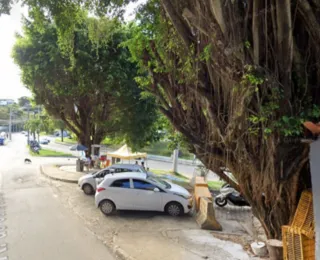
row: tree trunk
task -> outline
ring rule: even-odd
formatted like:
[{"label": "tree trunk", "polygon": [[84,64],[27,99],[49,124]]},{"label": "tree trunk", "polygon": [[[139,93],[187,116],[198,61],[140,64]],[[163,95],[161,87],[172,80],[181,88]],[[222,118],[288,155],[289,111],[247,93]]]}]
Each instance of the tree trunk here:
[{"label": "tree trunk", "polygon": [[93,137],[92,143],[95,144],[101,144],[101,143],[103,140],[105,136],[106,135],[98,132],[96,132],[96,133]]},{"label": "tree trunk", "polygon": [[60,129],[61,133],[61,142],[64,142],[64,129],[62,128]]},{"label": "tree trunk", "polygon": [[[281,179],[281,174],[270,169],[264,172],[255,170],[251,162],[239,162],[235,163],[231,161],[225,161],[227,168],[232,169],[237,169],[237,171],[231,171],[239,183],[239,190],[251,205],[253,214],[259,219],[264,229],[268,239],[274,238],[281,240],[281,226],[290,223],[291,219],[294,214],[300,193],[305,189],[311,187],[311,179],[308,161],[308,148],[304,147],[302,151],[296,151],[303,153],[295,156],[292,151],[290,157],[296,157],[297,162],[287,161],[282,157],[285,167],[289,168],[292,166],[293,173],[289,176],[285,176]],[[217,157],[213,154],[205,155],[196,151],[198,157],[206,167],[223,178],[223,171],[219,171],[220,165],[213,159]],[[241,167],[237,166],[241,163]]]},{"label": "tree trunk", "polygon": [[87,150],[90,155],[91,153],[91,149],[92,141],[91,143],[90,133],[83,133],[78,137],[78,141],[81,142],[79,143],[87,147],[89,149]]}]

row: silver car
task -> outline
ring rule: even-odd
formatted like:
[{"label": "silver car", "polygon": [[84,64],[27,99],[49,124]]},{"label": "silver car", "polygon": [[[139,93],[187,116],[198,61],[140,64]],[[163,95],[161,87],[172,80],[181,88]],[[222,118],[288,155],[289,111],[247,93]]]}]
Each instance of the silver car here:
[{"label": "silver car", "polygon": [[83,191],[86,195],[93,195],[95,192],[96,188],[103,180],[106,175],[115,173],[128,172],[139,172],[148,174],[152,175],[152,173],[148,173],[142,166],[135,164],[115,164],[113,165],[93,173],[88,174],[83,176],[78,180],[78,184],[79,186]]}]

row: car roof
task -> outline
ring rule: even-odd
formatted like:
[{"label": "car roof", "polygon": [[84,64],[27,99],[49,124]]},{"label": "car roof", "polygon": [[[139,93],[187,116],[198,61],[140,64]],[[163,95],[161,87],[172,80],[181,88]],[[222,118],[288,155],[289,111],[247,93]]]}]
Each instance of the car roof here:
[{"label": "car roof", "polygon": [[115,168],[141,168],[142,166],[134,164],[114,164],[110,166],[110,168],[114,167]]},{"label": "car roof", "polygon": [[135,178],[146,179],[147,178],[147,174],[146,173],[136,172],[124,172],[122,173],[110,174],[105,177],[105,179],[120,179],[131,178]]}]

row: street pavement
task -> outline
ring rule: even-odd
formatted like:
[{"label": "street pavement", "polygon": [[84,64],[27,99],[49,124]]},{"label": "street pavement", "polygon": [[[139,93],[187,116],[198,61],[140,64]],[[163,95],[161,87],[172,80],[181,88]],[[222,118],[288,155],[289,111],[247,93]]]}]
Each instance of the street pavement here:
[{"label": "street pavement", "polygon": [[[43,145],[44,149],[46,147],[53,150],[71,154],[75,156],[79,156],[79,152],[74,151],[70,151],[70,146],[64,145],[57,143],[53,141],[57,138],[55,137],[46,136],[46,138],[48,138],[52,141],[47,145]],[[148,159],[146,162],[146,166],[150,168],[151,169],[157,169],[167,171],[171,171],[172,169],[172,163],[163,161],[152,160]],[[189,178],[192,178],[195,170],[197,166],[193,165],[189,165],[181,164],[182,163],[178,164],[178,172]],[[208,180],[213,181],[218,181],[219,177],[213,173],[211,171],[208,176]],[[133,163],[133,161],[130,162]]]},{"label": "street pavement", "polygon": [[39,174],[39,164],[51,159],[32,158],[32,164],[28,165],[24,163],[24,158],[29,157],[26,147],[26,138],[20,134],[13,134],[13,141],[4,146],[0,146],[0,260],[10,259],[11,260],[58,260],[72,260],[105,259],[110,260],[115,259],[106,246],[99,240],[86,228],[81,219],[74,214],[62,205],[56,194],[46,179]]},{"label": "street pavement", "polygon": [[[106,217],[94,206],[94,196],[85,196],[76,184],[56,181],[44,177],[38,172],[41,164],[63,165],[75,159],[63,158],[49,158],[31,157],[27,153],[25,136],[16,134],[7,146],[0,146],[0,260],[10,259],[19,260],[29,259],[42,260],[85,260],[113,259],[140,260],[199,260],[204,259],[215,260],[252,259],[243,249],[241,245],[228,241],[218,239],[212,233],[205,230],[200,230],[194,219],[189,215],[177,218],[173,218],[163,213],[155,212],[143,212],[127,211],[119,212],[114,216]],[[247,232],[237,220],[225,217],[230,214],[227,206],[227,212],[217,218],[226,234],[235,234],[239,237],[247,239]],[[32,164],[28,165],[24,164],[24,158],[31,158]],[[111,250],[116,256],[111,255]]]}]

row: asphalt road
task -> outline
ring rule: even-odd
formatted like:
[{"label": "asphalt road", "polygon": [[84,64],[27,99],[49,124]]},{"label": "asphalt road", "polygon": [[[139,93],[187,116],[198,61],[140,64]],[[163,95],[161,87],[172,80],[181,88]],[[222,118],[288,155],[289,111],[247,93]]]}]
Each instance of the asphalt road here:
[{"label": "asphalt road", "polygon": [[[47,147],[54,150],[72,154],[72,155],[77,156],[79,155],[79,152],[71,151],[69,149],[71,145],[69,146],[56,143],[53,141],[57,138],[55,137],[45,136],[51,140],[51,142],[47,145],[43,145],[44,148]],[[147,167],[151,169],[158,169],[166,171],[171,171],[173,167],[172,168],[172,163],[168,162],[152,160],[148,159],[146,162]],[[187,177],[192,178],[194,172],[196,167],[192,165],[178,164],[178,172],[181,173]],[[219,180],[218,176],[211,172],[210,171],[208,178],[208,180],[212,180],[216,181]],[[131,163],[133,162],[132,160]]]},{"label": "asphalt road", "polygon": [[87,260],[92,259],[96,260],[105,259],[110,260],[115,259],[104,245],[83,224],[80,219],[67,208],[62,205],[55,194],[53,189],[39,172],[39,164],[44,159],[32,159],[32,164],[28,165],[24,164],[24,159],[28,157],[26,147],[26,138],[20,134],[14,134],[13,141],[4,146],[0,146],[0,260],[10,259],[11,260],[80,260]]}]

